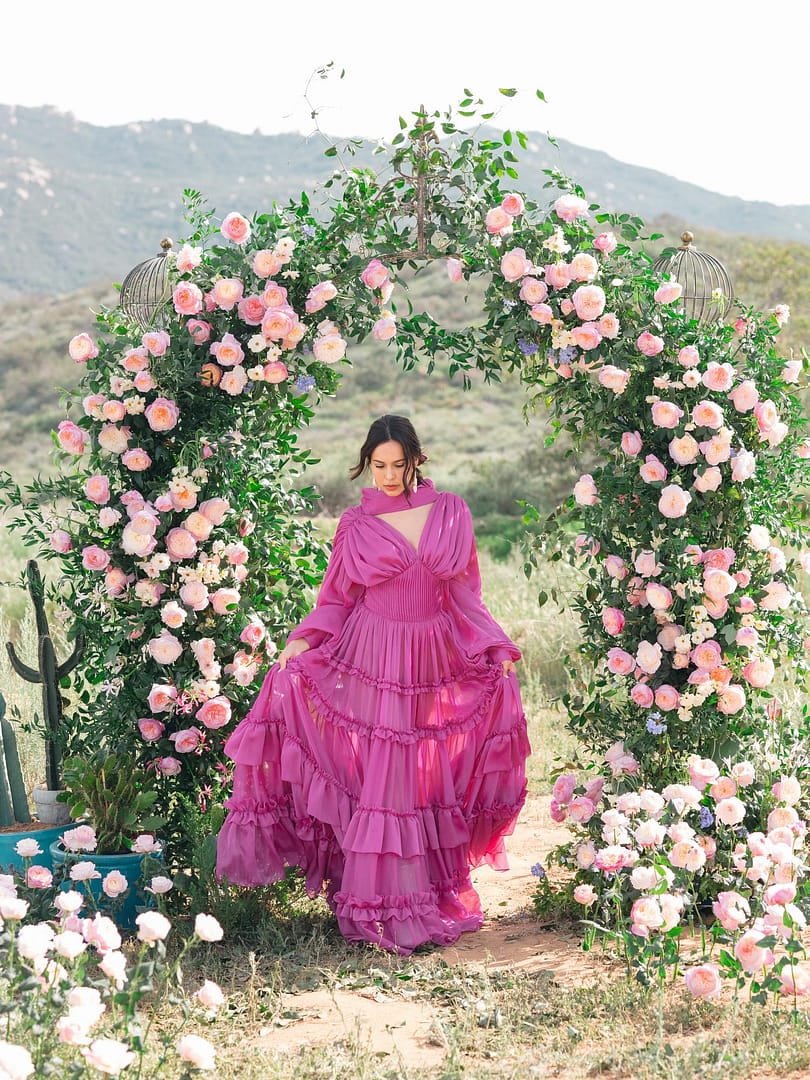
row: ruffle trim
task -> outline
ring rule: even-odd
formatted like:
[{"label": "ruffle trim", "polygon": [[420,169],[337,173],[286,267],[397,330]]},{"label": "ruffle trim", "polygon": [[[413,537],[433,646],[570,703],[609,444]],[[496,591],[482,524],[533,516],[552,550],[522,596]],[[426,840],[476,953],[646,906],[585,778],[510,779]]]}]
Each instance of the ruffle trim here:
[{"label": "ruffle trim", "polygon": [[[470,665],[459,673],[452,673],[440,681],[423,683],[402,683],[377,677],[335,655],[327,646],[320,649],[324,660],[330,667],[379,690],[383,690],[407,696],[431,693],[439,693],[451,684],[462,682],[470,678],[479,679],[483,676],[477,667]],[[499,678],[502,673],[498,671]]]}]

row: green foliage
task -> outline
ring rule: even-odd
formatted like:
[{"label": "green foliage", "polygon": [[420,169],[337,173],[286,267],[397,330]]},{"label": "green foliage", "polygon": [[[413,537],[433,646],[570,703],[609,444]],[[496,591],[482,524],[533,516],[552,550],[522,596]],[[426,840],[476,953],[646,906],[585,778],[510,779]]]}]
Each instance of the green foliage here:
[{"label": "green foliage", "polygon": [[0,693],[0,827],[27,823],[31,821],[23,779],[15,732],[6,715],[6,700]]},{"label": "green foliage", "polygon": [[59,795],[59,800],[68,804],[72,819],[88,818],[96,833],[97,845],[96,850],[99,855],[116,854],[128,851],[134,838],[139,834],[153,832],[165,824],[164,819],[152,813],[159,796],[154,773],[144,772],[134,755],[125,751],[109,751],[101,749],[90,755],[65,759],[63,768],[66,791]]}]

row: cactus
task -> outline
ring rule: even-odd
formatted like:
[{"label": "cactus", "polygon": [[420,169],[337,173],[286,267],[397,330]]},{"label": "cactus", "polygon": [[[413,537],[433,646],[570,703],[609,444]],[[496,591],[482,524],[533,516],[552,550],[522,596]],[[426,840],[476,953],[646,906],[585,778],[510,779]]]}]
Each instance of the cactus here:
[{"label": "cactus", "polygon": [[13,727],[5,715],[6,704],[4,697],[0,693],[0,827],[18,824],[26,824],[31,821],[19,758],[16,737]]},{"label": "cactus", "polygon": [[42,684],[43,719],[46,737],[46,786],[53,791],[60,788],[61,749],[59,739],[62,717],[62,702],[58,684],[79,662],[84,650],[84,638],[81,632],[77,634],[73,650],[69,658],[61,664],[57,663],[54,646],[50,634],[45,608],[44,588],[36,561],[29,560],[26,567],[28,588],[34,607],[38,640],[38,669],[27,665],[18,657],[12,643],[8,642],[6,646],[12,667],[19,676],[29,682]]}]

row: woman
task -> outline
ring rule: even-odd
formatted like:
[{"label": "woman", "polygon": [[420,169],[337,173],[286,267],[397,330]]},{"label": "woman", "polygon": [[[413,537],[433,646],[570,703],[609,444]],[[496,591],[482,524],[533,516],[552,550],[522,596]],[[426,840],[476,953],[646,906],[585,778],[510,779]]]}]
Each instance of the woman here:
[{"label": "woman", "polygon": [[310,894],[327,887],[327,898],[346,939],[372,942],[405,955],[424,942],[451,944],[463,932],[478,929],[484,917],[468,869],[484,862],[506,870],[503,836],[511,831],[525,797],[525,759],[529,748],[514,667],[519,651],[484,607],[469,509],[458,495],[437,492],[418,468],[426,460],[410,420],[387,414],[372,424],[351,478],[369,469],[374,483],[339,521],[326,574],[314,609],[291,634],[252,708],[224,748],[236,763],[233,794],[218,845],[218,875],[236,884],[254,886],[281,879],[287,866],[302,866]]}]

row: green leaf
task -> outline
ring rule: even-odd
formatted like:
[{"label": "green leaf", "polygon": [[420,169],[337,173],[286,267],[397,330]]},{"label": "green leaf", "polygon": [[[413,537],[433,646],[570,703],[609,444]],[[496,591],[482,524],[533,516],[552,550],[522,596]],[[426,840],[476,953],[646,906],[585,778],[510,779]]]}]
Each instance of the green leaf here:
[{"label": "green leaf", "polygon": [[536,93],[537,98],[543,101],[545,103],[547,99],[546,99],[544,94],[541,90],[537,89],[536,89],[535,93]]},{"label": "green leaf", "polygon": [[517,90],[513,88],[499,88],[499,93],[504,96],[511,98],[517,95]]}]

